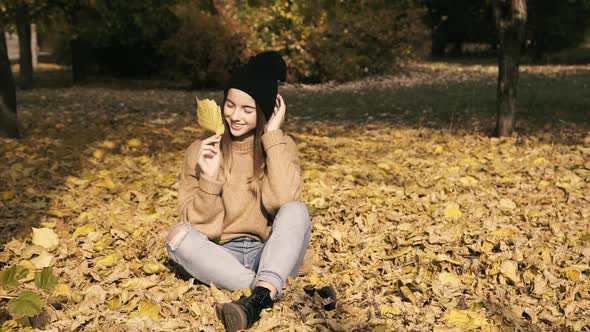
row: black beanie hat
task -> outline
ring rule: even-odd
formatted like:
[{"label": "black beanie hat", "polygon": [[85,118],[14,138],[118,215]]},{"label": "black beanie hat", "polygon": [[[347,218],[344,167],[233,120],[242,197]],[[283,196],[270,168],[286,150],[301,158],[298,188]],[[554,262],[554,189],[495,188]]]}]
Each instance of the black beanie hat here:
[{"label": "black beanie hat", "polygon": [[240,90],[251,96],[260,107],[265,116],[267,122],[274,111],[278,89],[278,81],[286,82],[287,66],[280,54],[275,51],[266,51],[250,58],[246,64],[239,67],[233,72],[229,81],[224,90],[224,95],[226,98],[229,88],[235,88]]}]

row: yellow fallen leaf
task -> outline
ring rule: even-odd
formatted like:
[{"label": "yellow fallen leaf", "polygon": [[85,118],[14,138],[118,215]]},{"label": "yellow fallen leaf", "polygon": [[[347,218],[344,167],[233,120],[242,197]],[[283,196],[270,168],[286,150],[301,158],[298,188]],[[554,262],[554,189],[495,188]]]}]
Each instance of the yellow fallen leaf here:
[{"label": "yellow fallen leaf", "polygon": [[35,255],[37,255],[41,254],[46,249],[41,246],[37,245],[30,245],[21,250],[21,258],[26,259],[28,259]]},{"label": "yellow fallen leaf", "polygon": [[119,308],[123,303],[120,296],[119,295],[115,295],[114,297],[107,301],[107,304],[111,310],[115,310]]},{"label": "yellow fallen leaf", "polygon": [[464,310],[453,309],[445,315],[444,318],[446,321],[460,328],[466,329],[473,330],[481,328],[485,328],[489,326],[489,324],[486,319],[481,312],[477,312],[468,309]]},{"label": "yellow fallen leaf", "polygon": [[437,279],[440,284],[445,287],[453,289],[458,289],[462,287],[462,283],[461,280],[457,274],[446,272],[442,272],[438,274]]},{"label": "yellow fallen leaf", "polygon": [[102,169],[97,172],[97,176],[103,178],[108,177],[113,173],[110,170],[106,169]]},{"label": "yellow fallen leaf", "polygon": [[155,275],[153,275],[149,277],[133,278],[129,279],[121,284],[121,288],[125,288],[133,290],[146,289],[147,289],[156,285],[158,279],[150,278],[153,277],[158,277]]},{"label": "yellow fallen leaf", "polygon": [[100,251],[104,250],[104,249],[108,248],[113,241],[108,235],[105,235],[104,237],[100,239],[95,242],[94,247],[95,250]]},{"label": "yellow fallen leaf", "polygon": [[158,320],[159,316],[160,306],[157,304],[153,303],[149,301],[143,301],[139,304],[138,308],[138,312],[142,315],[144,315],[148,317],[153,320]]},{"label": "yellow fallen leaf", "polygon": [[221,110],[214,100],[208,99],[200,100],[196,98],[197,106],[197,112],[198,122],[200,126],[206,130],[213,132],[218,135],[222,135],[225,129],[222,117]]},{"label": "yellow fallen leaf", "polygon": [[68,298],[71,298],[72,295],[71,288],[66,284],[61,283],[57,285],[54,290],[53,293],[54,296],[64,296]]},{"label": "yellow fallen leaf", "polygon": [[97,159],[100,159],[104,157],[105,153],[104,151],[100,149],[95,149],[93,153],[93,157]]},{"label": "yellow fallen leaf", "polygon": [[210,285],[210,290],[213,297],[217,303],[219,303],[230,302],[231,300],[227,294],[217,288],[213,282],[211,282]]},{"label": "yellow fallen leaf", "polygon": [[97,181],[95,184],[95,186],[109,189],[113,189],[116,188],[116,184],[109,178],[108,178]]},{"label": "yellow fallen leaf", "polygon": [[399,315],[402,313],[400,308],[396,306],[388,305],[381,305],[380,310],[382,316],[392,316]]},{"label": "yellow fallen leaf", "polygon": [[143,233],[145,229],[145,227],[141,226],[134,230],[133,234],[132,232],[132,236],[133,238],[137,238],[141,236]]},{"label": "yellow fallen leaf", "polygon": [[533,162],[533,165],[537,165],[536,166],[544,164],[546,160],[542,157],[540,157],[536,158]]},{"label": "yellow fallen leaf", "polygon": [[386,163],[381,162],[377,164],[377,167],[384,170],[389,170],[391,169],[390,165]]},{"label": "yellow fallen leaf", "polygon": [[143,271],[147,274],[155,274],[161,272],[167,271],[167,268],[162,264],[158,262],[147,262],[149,263],[145,263],[142,267]]},{"label": "yellow fallen leaf", "polygon": [[510,260],[506,260],[504,261],[503,261],[500,267],[500,272],[506,277],[514,282],[518,282],[520,279],[517,273],[518,267],[517,263],[514,261]]},{"label": "yellow fallen leaf", "polygon": [[515,236],[515,232],[511,229],[507,228],[501,228],[493,231],[492,234],[498,237],[501,237],[510,238]]},{"label": "yellow fallen leaf", "polygon": [[101,146],[108,149],[112,149],[117,145],[112,141],[106,140],[100,143]]},{"label": "yellow fallen leaf", "polygon": [[82,235],[86,235],[90,233],[91,232],[95,231],[96,227],[97,226],[93,223],[89,223],[82,226],[81,226],[77,228],[76,229],[72,235],[72,238],[75,238]]},{"label": "yellow fallen leaf", "polygon": [[54,221],[50,221],[46,220],[41,222],[40,221],[40,226],[47,228],[55,228],[56,224],[56,222]]},{"label": "yellow fallen leaf", "polygon": [[102,258],[97,260],[96,264],[105,267],[111,267],[117,264],[119,260],[119,256],[117,253],[113,253],[111,254],[106,256]]},{"label": "yellow fallen leaf", "polygon": [[15,320],[7,320],[2,324],[0,332],[1,331],[21,331],[19,330],[20,324]]},{"label": "yellow fallen leaf", "polygon": [[434,152],[435,154],[439,154],[443,152],[444,150],[443,146],[439,145],[437,145],[436,147],[435,145],[435,150]]},{"label": "yellow fallen leaf", "polygon": [[394,259],[400,257],[409,253],[412,251],[412,247],[410,246],[406,246],[393,251],[391,254],[386,256],[385,259]]},{"label": "yellow fallen leaf", "polygon": [[464,176],[466,177],[462,177],[460,180],[461,183],[466,186],[471,186],[476,185],[480,182],[477,179],[471,176]]},{"label": "yellow fallen leaf", "polygon": [[550,185],[550,182],[549,182],[545,180],[542,180],[538,183],[537,188],[540,190],[544,189]]},{"label": "yellow fallen leaf", "polygon": [[138,147],[142,145],[142,143],[139,139],[135,138],[134,138],[127,141],[127,145],[130,147]]},{"label": "yellow fallen leaf", "polygon": [[0,192],[0,200],[9,200],[13,198],[16,194],[16,192],[14,191],[4,191]]},{"label": "yellow fallen leaf", "polygon": [[338,242],[341,242],[342,240],[342,234],[341,232],[337,230],[333,230],[330,234],[332,238]]},{"label": "yellow fallen leaf", "polygon": [[37,269],[41,269],[50,266],[53,258],[55,257],[44,250],[40,255],[30,260],[30,261]]},{"label": "yellow fallen leaf", "polygon": [[46,228],[33,228],[32,243],[43,247],[47,249],[51,249],[55,247],[59,244],[58,236],[52,229]]},{"label": "yellow fallen leaf", "polygon": [[446,207],[444,211],[444,216],[448,218],[458,218],[462,216],[462,213],[459,207],[456,203],[449,203]]},{"label": "yellow fallen leaf", "polygon": [[484,242],[481,247],[481,250],[485,253],[489,253],[493,250],[495,246],[494,243],[488,241],[484,241]]},{"label": "yellow fallen leaf", "polygon": [[479,166],[479,162],[471,158],[466,158],[464,159],[463,159],[458,163],[462,166],[472,167],[476,167]]},{"label": "yellow fallen leaf", "polygon": [[321,280],[320,276],[315,273],[311,273],[308,275],[308,279],[311,285],[314,286],[319,285],[321,281]]},{"label": "yellow fallen leaf", "polygon": [[417,299],[413,292],[406,286],[404,285],[400,287],[400,290],[404,298],[408,300],[413,304],[417,304]]},{"label": "yellow fallen leaf", "polygon": [[579,280],[581,276],[581,271],[575,267],[567,267],[563,269],[562,270],[562,271],[566,277],[570,280],[575,282]]},{"label": "yellow fallen leaf", "polygon": [[500,200],[498,208],[499,207],[501,210],[506,211],[510,211],[515,209],[516,207],[516,203],[509,199],[506,199],[504,198]]},{"label": "yellow fallen leaf", "polygon": [[464,263],[460,261],[454,259],[449,256],[450,255],[444,254],[439,254],[435,256],[435,261],[440,262],[447,262],[458,266],[462,266]]}]

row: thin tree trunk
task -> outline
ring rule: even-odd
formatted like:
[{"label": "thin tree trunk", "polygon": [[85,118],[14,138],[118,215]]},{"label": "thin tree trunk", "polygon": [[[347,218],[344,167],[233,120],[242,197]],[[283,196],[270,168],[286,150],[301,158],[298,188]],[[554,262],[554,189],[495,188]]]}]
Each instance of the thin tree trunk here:
[{"label": "thin tree trunk", "polygon": [[514,127],[514,118],[517,107],[516,103],[517,95],[517,89],[519,78],[519,69],[521,53],[521,47],[523,44],[527,14],[526,0],[493,0],[492,4],[493,6],[495,20],[499,38],[498,63],[497,106],[496,136],[508,136],[512,134]]},{"label": "thin tree trunk", "polygon": [[87,65],[87,53],[85,47],[84,42],[77,38],[70,41],[72,61],[72,68],[73,82],[76,83],[82,82],[86,80],[87,72],[86,63]]},{"label": "thin tree trunk", "polygon": [[19,54],[20,74],[19,76],[21,88],[28,89],[32,87],[33,81],[32,48],[31,50],[31,24],[28,11],[28,6],[23,2],[19,2],[16,6],[16,23],[19,41]]},{"label": "thin tree trunk", "polygon": [[15,138],[19,138],[19,134],[16,110],[16,92],[7,48],[3,23],[0,20],[0,136]]}]

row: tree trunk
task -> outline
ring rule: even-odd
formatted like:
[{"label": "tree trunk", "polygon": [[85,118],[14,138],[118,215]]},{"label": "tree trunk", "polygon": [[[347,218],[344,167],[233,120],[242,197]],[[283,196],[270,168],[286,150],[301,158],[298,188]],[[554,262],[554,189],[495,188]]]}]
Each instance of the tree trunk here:
[{"label": "tree trunk", "polygon": [[514,127],[514,117],[516,110],[517,89],[519,77],[519,68],[521,53],[521,47],[523,44],[525,33],[525,27],[527,16],[526,0],[492,0],[495,20],[499,38],[498,63],[497,106],[497,113],[496,136],[508,136],[512,134]]},{"label": "tree trunk", "polygon": [[19,137],[19,133],[16,110],[16,92],[7,49],[3,22],[0,21],[0,136],[6,137],[17,138]]},{"label": "tree trunk", "polygon": [[78,38],[70,40],[72,63],[72,68],[73,82],[76,83],[82,82],[86,80],[87,76],[88,51],[85,42]]},{"label": "tree trunk", "polygon": [[31,24],[27,5],[23,2],[19,2],[16,6],[16,23],[19,41],[19,45],[20,83],[21,88],[28,89],[32,87],[33,81],[33,67],[32,60],[31,37]]}]

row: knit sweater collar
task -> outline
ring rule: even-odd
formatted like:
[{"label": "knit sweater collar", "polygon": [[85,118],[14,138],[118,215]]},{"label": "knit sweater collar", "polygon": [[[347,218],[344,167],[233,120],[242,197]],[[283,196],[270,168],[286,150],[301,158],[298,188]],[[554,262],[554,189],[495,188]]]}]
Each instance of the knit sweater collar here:
[{"label": "knit sweater collar", "polygon": [[232,141],[232,149],[233,151],[241,153],[253,151],[254,145],[254,141],[255,135],[251,135],[242,141]]}]

